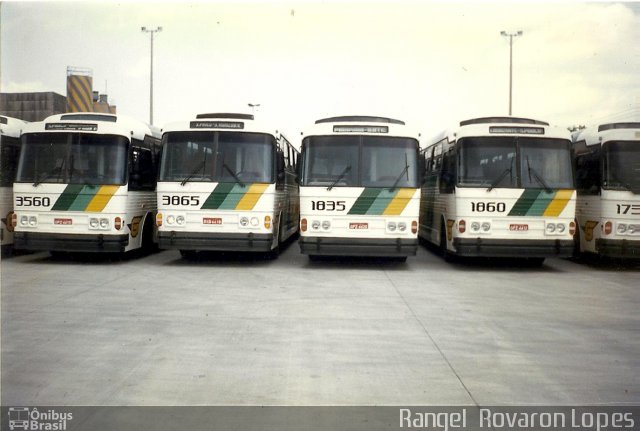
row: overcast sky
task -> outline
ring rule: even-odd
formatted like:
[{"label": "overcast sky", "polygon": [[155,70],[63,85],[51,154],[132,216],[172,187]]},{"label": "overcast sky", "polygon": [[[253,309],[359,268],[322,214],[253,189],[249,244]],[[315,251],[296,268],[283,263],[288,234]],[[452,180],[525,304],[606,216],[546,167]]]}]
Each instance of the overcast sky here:
[{"label": "overcast sky", "polygon": [[509,42],[499,31],[524,31],[514,42],[513,115],[539,118],[559,125],[590,124],[609,119],[640,121],[640,3],[463,3],[388,1],[224,2],[184,3],[3,2],[1,13],[1,88],[2,92],[53,91],[66,95],[66,67],[73,66],[93,68],[94,90],[106,91],[121,113],[149,121],[149,35],[141,33],[140,26],[163,26],[163,31],[155,36],[154,52],[155,62],[154,123],[160,127],[167,122],[189,118],[199,112],[232,111],[251,112],[246,103],[260,103],[258,115],[276,120],[294,142],[310,123],[324,116],[356,114],[386,115],[406,120],[428,136],[457,121],[475,116],[508,114]]}]

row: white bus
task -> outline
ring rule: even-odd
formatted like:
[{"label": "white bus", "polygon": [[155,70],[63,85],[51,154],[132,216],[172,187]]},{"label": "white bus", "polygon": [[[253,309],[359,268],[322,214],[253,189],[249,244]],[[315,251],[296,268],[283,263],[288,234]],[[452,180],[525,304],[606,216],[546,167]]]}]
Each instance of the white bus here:
[{"label": "white bus", "polygon": [[433,138],[422,152],[425,162],[425,180],[423,185],[420,220],[420,238],[439,247],[444,257],[449,260],[456,255],[484,257],[525,257],[531,265],[542,264],[546,257],[567,257],[573,255],[575,226],[575,193],[570,134],[567,130],[549,126],[546,122],[516,117],[486,117],[466,120]]},{"label": "white bus", "polygon": [[0,116],[0,207],[1,227],[0,236],[2,248],[13,244],[13,227],[11,222],[13,211],[13,183],[17,167],[20,150],[20,134],[22,130],[27,123],[21,120],[10,117]]},{"label": "white bus", "polygon": [[400,260],[416,253],[420,190],[419,185],[419,135],[408,129],[403,121],[388,118],[365,116],[346,116],[320,119],[303,135],[301,152],[302,158],[300,197],[301,223],[299,243],[302,253],[313,258],[318,255],[395,257]]},{"label": "white bus", "polygon": [[257,122],[251,114],[215,113],[197,115],[196,119],[168,124],[163,130],[163,153],[158,188],[159,212],[156,219],[160,249],[179,249],[183,256],[188,257],[201,250],[220,251],[250,251],[270,253],[275,258],[281,244],[298,231],[299,217],[299,201],[296,171],[298,152],[276,128]]},{"label": "white bus", "polygon": [[578,193],[576,214],[579,227],[579,251],[620,258],[640,258],[640,122],[633,123],[611,123],[598,126],[596,130],[586,129],[573,135],[576,162],[576,184]]},{"label": "white bus", "polygon": [[42,121],[28,124],[23,131],[21,153],[14,188],[14,245],[16,249],[57,252],[123,252],[153,244],[156,207],[156,169],[160,147],[159,130],[141,122],[118,115],[87,113],[71,113],[51,116]]}]

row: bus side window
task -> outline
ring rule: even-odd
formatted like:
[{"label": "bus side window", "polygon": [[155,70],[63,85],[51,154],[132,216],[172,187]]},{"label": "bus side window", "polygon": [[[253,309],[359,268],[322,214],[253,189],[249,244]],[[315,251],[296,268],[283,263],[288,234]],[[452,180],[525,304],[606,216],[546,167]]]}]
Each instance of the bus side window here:
[{"label": "bus side window", "polygon": [[146,147],[138,140],[132,140],[132,146],[129,181],[129,190],[136,191],[151,190],[155,190],[155,184],[156,174],[154,166],[154,155],[151,149]]},{"label": "bus side window", "polygon": [[276,189],[281,190],[284,188],[285,178],[286,175],[285,172],[286,163],[285,159],[284,152],[278,149],[276,157],[276,169],[277,173],[276,180]]},{"label": "bus side window", "polygon": [[1,165],[0,170],[0,186],[5,187],[11,187],[15,178],[20,149],[19,142],[17,139],[5,136],[1,136],[2,142],[0,158]]},{"label": "bus side window", "polygon": [[455,188],[456,178],[456,154],[452,146],[449,150],[444,153],[442,160],[442,168],[440,172],[440,193],[453,193]]},{"label": "bus side window", "polygon": [[601,148],[599,145],[592,151],[581,154],[576,157],[576,186],[578,194],[583,195],[597,195],[600,193],[601,181],[601,165],[600,161],[601,155]]}]

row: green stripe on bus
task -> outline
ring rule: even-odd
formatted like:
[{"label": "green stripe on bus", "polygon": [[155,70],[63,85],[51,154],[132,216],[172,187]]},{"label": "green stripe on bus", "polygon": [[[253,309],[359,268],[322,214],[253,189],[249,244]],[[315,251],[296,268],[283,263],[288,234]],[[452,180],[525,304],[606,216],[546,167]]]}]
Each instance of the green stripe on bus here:
[{"label": "green stripe on bus", "polygon": [[548,206],[555,196],[556,192],[548,193],[544,191],[541,191],[537,199],[533,203],[527,212],[526,216],[542,216]]},{"label": "green stripe on bus", "polygon": [[219,183],[216,187],[211,193],[206,200],[200,209],[218,209],[234,186],[236,184],[230,183]]},{"label": "green stripe on bus", "polygon": [[365,188],[347,214],[362,215],[366,214],[370,207],[371,207],[375,200],[382,190],[377,188]]},{"label": "green stripe on bus", "polygon": [[365,214],[370,215],[382,215],[390,203],[397,194],[399,189],[396,188],[392,193],[389,189],[382,189]]},{"label": "green stripe on bus", "polygon": [[245,184],[244,187],[238,184],[235,184],[224,200],[220,205],[218,209],[229,210],[235,209],[238,203],[249,190],[250,184]]},{"label": "green stripe on bus", "polygon": [[65,211],[69,209],[84,186],[82,185],[69,184],[64,190],[50,210],[54,211]]},{"label": "green stripe on bus", "polygon": [[521,195],[512,208],[508,215],[511,216],[526,216],[528,211],[534,203],[538,196],[542,191],[534,189],[526,189]]},{"label": "green stripe on bus", "polygon": [[70,211],[84,211],[98,191],[100,187],[96,186],[86,185],[81,190],[74,200],[67,209]]}]

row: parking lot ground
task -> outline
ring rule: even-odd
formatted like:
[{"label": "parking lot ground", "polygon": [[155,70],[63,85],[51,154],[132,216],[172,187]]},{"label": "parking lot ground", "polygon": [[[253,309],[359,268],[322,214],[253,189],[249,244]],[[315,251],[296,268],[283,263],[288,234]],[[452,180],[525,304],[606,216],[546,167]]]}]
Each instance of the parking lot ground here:
[{"label": "parking lot ground", "polygon": [[487,261],[448,264],[424,247],[404,264],[377,259],[308,261],[293,243],[277,260],[241,255],[209,255],[187,262],[174,250],[126,259],[51,258],[45,252],[1,259],[2,384],[2,405],[273,405],[632,404],[640,404],[640,267],[549,259],[540,269]]}]

